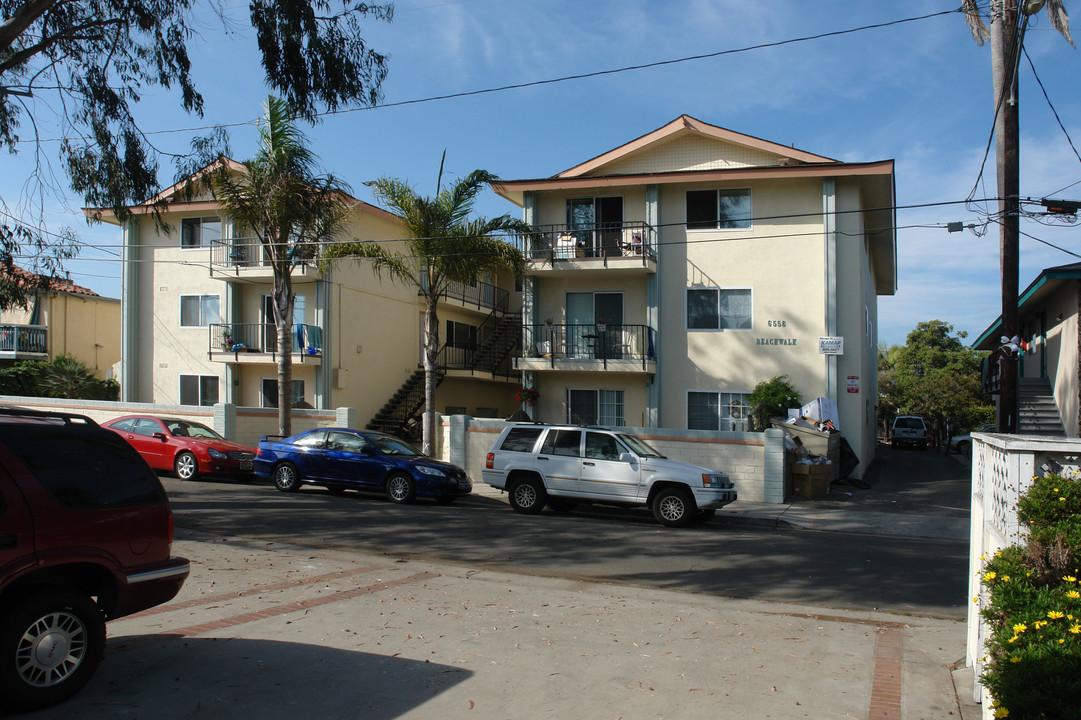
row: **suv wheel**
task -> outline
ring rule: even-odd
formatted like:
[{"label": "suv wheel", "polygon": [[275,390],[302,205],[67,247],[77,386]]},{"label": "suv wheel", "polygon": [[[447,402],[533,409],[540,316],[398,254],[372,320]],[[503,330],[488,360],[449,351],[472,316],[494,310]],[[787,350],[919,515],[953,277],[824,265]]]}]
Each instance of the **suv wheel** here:
[{"label": "suv wheel", "polygon": [[682,488],[671,487],[662,489],[655,496],[652,509],[655,519],[663,525],[671,527],[683,527],[689,525],[695,518],[697,514],[697,507],[690,492]]},{"label": "suv wheel", "polygon": [[87,683],[102,659],[105,640],[105,622],[100,610],[89,597],[72,591],[47,589],[36,594],[21,597],[0,616],[0,695],[9,709],[28,710],[45,707],[65,700]]},{"label": "suv wheel", "polygon": [[542,484],[536,478],[527,478],[516,483],[510,491],[509,499],[512,507],[515,511],[525,514],[535,514],[540,513],[547,501],[547,496]]},{"label": "suv wheel", "polygon": [[176,475],[182,480],[196,480],[198,477],[198,463],[197,459],[193,453],[185,451],[180,453],[175,460],[174,467]]}]

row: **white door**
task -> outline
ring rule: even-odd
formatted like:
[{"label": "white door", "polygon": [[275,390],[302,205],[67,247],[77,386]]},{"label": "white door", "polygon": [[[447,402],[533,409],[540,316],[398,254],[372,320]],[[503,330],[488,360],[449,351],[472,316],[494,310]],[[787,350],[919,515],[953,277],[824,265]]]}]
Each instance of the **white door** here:
[{"label": "white door", "polygon": [[641,473],[639,462],[620,461],[620,455],[631,452],[613,436],[607,433],[587,431],[579,485],[582,493],[616,500],[624,499],[633,500],[638,497]]}]

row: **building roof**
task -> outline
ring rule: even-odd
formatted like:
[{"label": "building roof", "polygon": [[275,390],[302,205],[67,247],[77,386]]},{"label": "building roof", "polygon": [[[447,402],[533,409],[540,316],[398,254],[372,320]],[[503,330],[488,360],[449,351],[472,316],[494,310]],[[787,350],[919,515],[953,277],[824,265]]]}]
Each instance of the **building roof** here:
[{"label": "building roof", "polygon": [[[1029,305],[1039,303],[1054,289],[1064,281],[1081,279],[1081,262],[1077,262],[1044,269],[1018,297],[1018,311],[1022,311]],[[999,339],[1001,331],[1002,318],[1000,313],[993,323],[977,337],[973,344],[974,348],[984,350],[995,350],[1000,344]]]},{"label": "building roof", "polygon": [[[76,284],[68,278],[60,278],[52,276],[44,276],[30,272],[17,266],[13,266],[10,275],[14,282],[26,289],[42,289],[48,292],[54,292],[95,297],[99,297],[99,294],[89,289]],[[6,273],[4,269],[0,269],[0,273]]]}]

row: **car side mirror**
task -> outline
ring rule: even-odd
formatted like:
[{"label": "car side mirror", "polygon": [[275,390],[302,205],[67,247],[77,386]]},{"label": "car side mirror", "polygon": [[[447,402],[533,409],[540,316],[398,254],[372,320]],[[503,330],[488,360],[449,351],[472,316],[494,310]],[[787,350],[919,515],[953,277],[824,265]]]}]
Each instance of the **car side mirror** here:
[{"label": "car side mirror", "polygon": [[166,435],[164,433],[160,432],[156,432],[151,436],[163,442],[167,441]]},{"label": "car side mirror", "polygon": [[619,459],[621,462],[625,462],[629,464],[633,464],[635,460],[635,456],[631,453],[625,452],[620,454]]}]

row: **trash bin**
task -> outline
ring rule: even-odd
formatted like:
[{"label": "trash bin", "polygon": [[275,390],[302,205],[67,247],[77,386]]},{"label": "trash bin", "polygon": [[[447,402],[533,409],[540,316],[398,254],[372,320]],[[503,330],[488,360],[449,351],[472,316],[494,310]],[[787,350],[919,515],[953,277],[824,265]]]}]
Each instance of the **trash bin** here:
[{"label": "trash bin", "polygon": [[777,420],[773,420],[772,425],[789,433],[800,441],[810,454],[824,456],[830,460],[831,474],[831,481],[839,479],[841,436],[839,432],[823,432],[802,424]]}]

